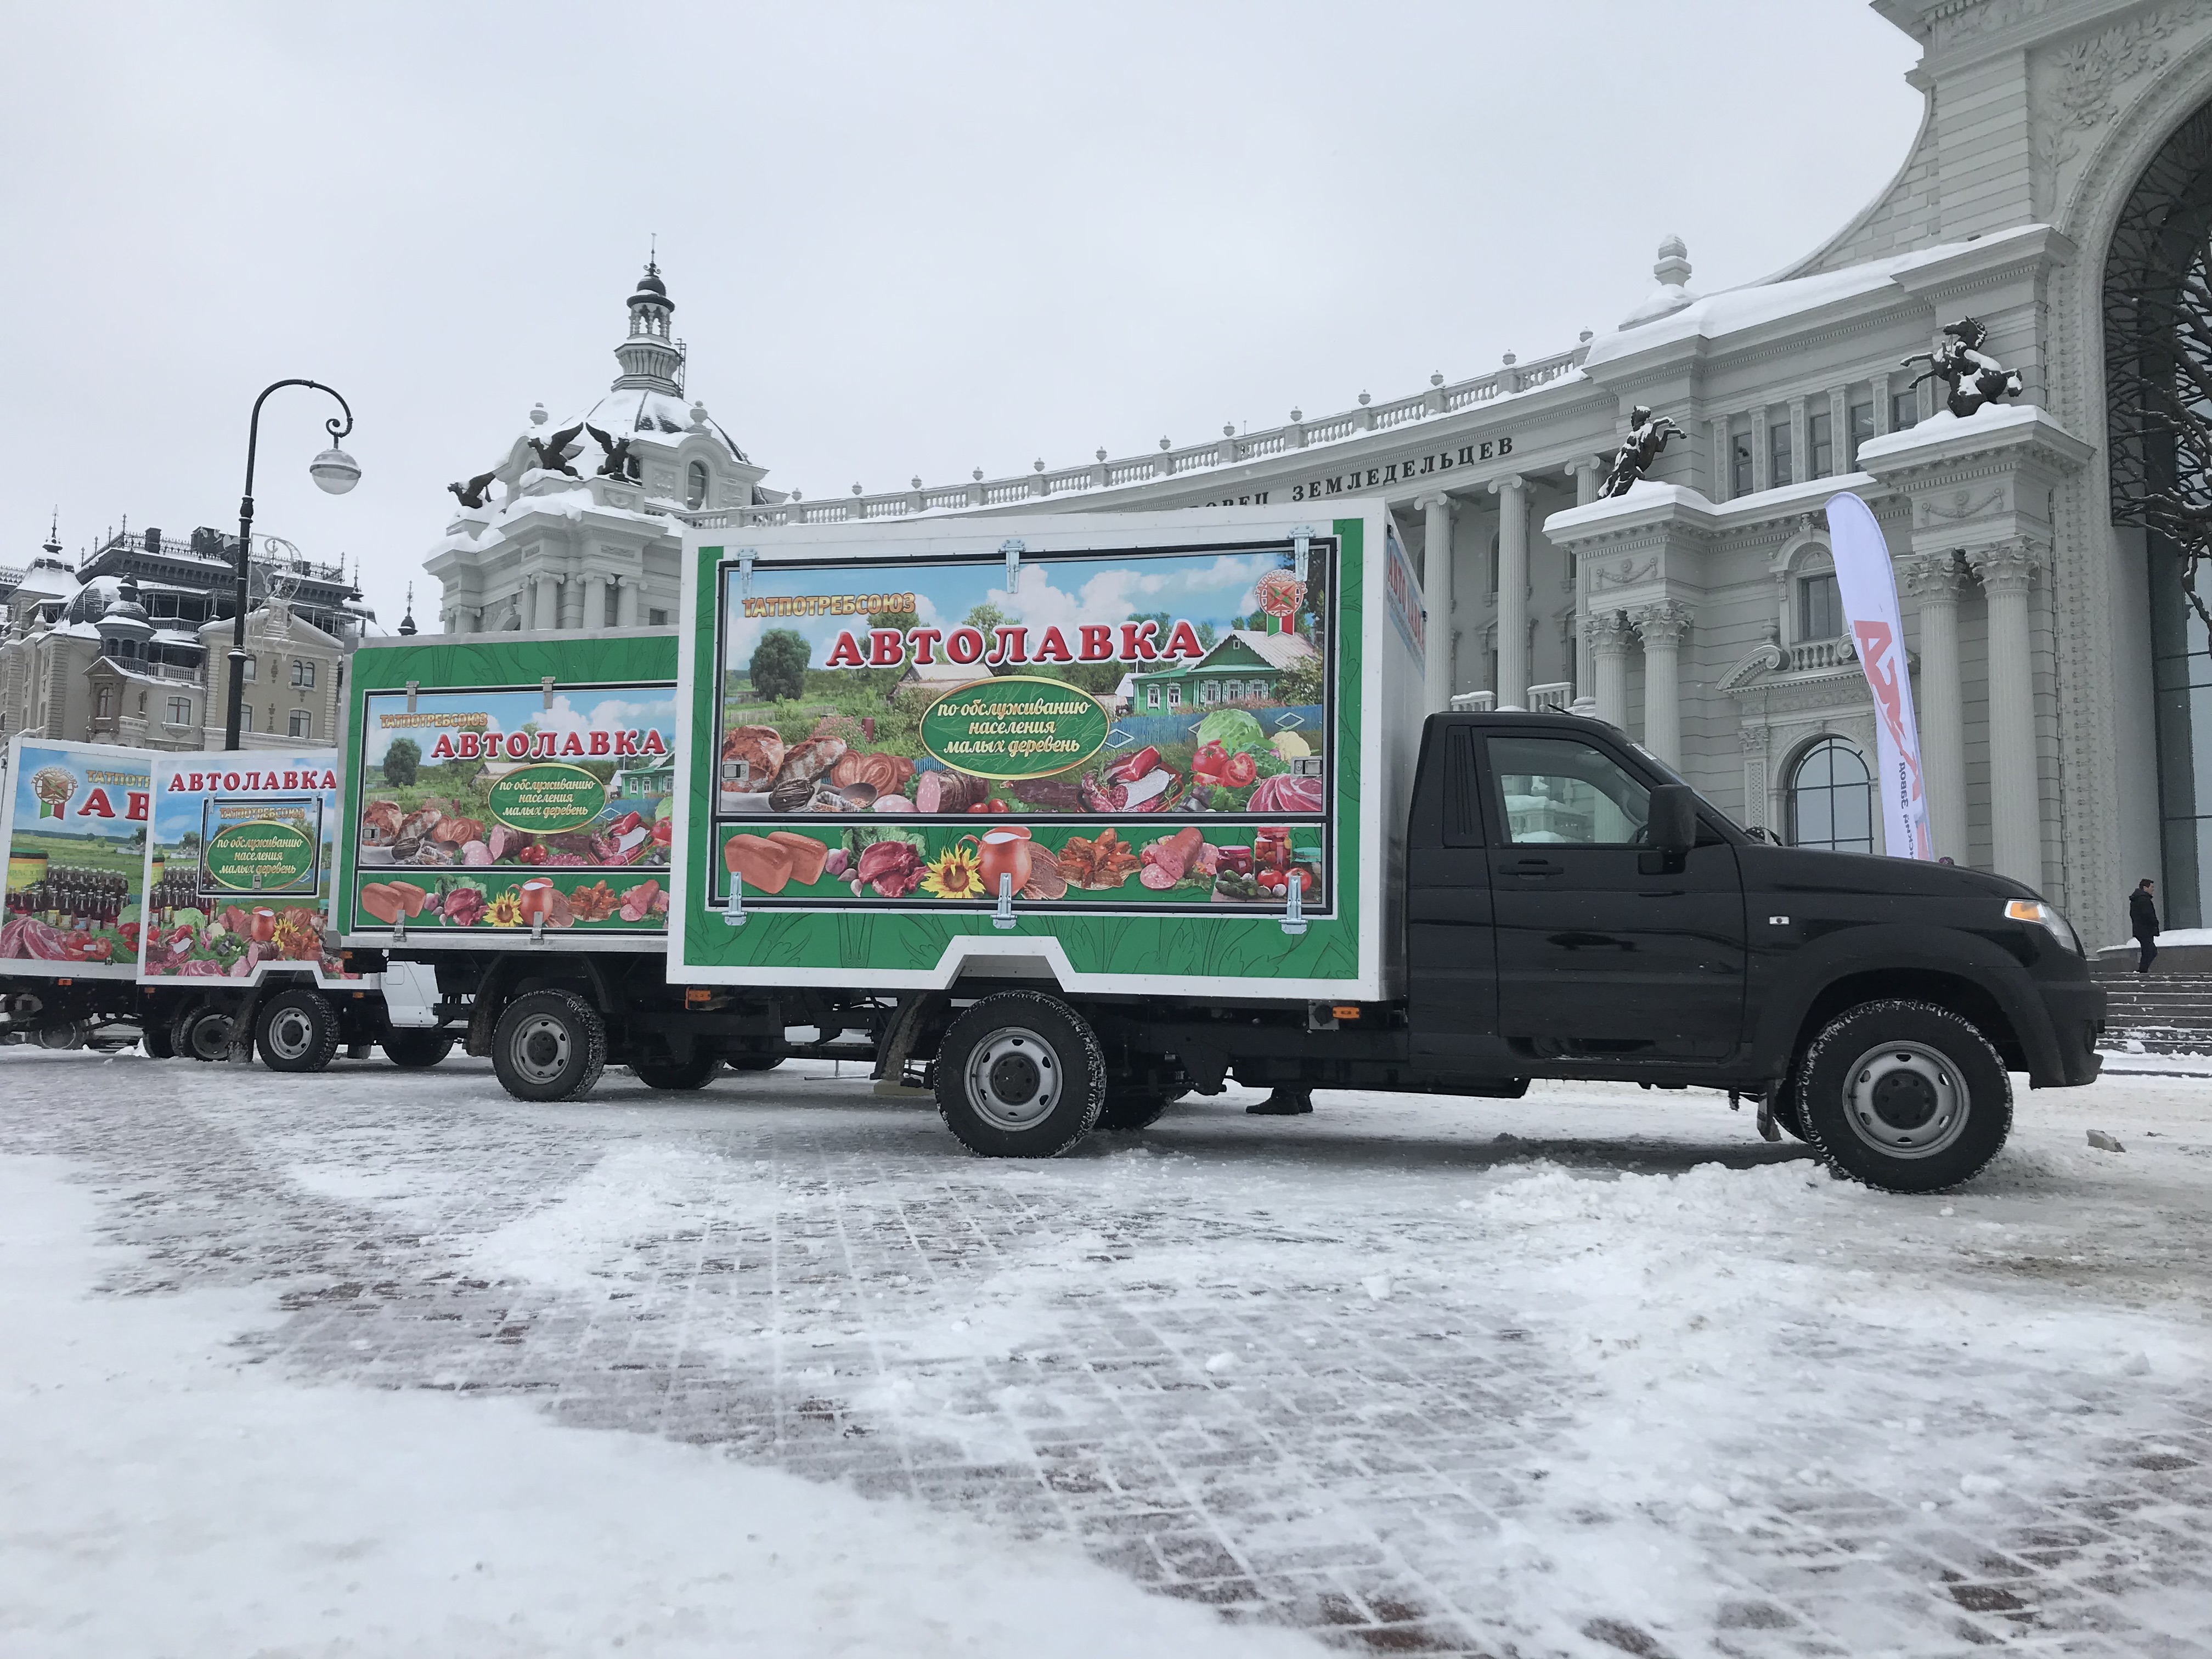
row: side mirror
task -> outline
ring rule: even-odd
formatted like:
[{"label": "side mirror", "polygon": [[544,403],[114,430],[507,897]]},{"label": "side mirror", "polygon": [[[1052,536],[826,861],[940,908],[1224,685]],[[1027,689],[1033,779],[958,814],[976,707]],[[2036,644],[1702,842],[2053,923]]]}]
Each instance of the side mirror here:
[{"label": "side mirror", "polygon": [[1695,792],[1686,785],[1672,784],[1657,786],[1650,791],[1647,823],[1647,842],[1653,848],[1666,854],[1687,854],[1697,843],[1698,830]]}]

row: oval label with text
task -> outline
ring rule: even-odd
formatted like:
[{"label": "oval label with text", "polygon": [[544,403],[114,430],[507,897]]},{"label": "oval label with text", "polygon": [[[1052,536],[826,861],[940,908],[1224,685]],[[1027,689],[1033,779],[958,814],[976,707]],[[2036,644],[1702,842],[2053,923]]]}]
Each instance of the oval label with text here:
[{"label": "oval label with text", "polygon": [[251,821],[231,824],[211,836],[204,856],[206,881],[211,886],[240,892],[283,891],[305,884],[314,872],[318,851],[316,840],[300,824],[276,821]]},{"label": "oval label with text", "polygon": [[557,762],[523,766],[495,781],[489,789],[488,805],[493,817],[507,827],[533,835],[559,834],[577,830],[592,822],[607,803],[606,785],[599,776],[580,767]]},{"label": "oval label with text", "polygon": [[1082,765],[1103,746],[1111,726],[1104,709],[1092,696],[1061,681],[1022,676],[1005,676],[981,680],[940,696],[924,709],[920,720],[920,739],[930,754],[957,771],[999,780],[1026,779],[1057,773]]}]

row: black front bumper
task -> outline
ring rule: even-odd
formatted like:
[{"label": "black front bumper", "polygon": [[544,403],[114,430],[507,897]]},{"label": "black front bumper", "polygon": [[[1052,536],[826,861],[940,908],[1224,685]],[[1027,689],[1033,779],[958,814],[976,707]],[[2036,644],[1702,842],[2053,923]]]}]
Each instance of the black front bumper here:
[{"label": "black front bumper", "polygon": [[2033,1085],[2039,1088],[2080,1086],[2095,1081],[2102,1067],[2096,1045],[2105,1029],[2106,999],[2103,987],[2085,979],[2075,981],[2039,983],[2037,988],[2046,1011],[2056,1042],[2056,1051],[2047,1058],[2039,1053],[2030,1071]]}]

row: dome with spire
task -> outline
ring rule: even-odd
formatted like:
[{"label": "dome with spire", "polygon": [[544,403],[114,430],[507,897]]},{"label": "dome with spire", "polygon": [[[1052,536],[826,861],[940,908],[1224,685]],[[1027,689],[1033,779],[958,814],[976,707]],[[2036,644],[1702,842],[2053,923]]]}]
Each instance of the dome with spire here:
[{"label": "dome with spire", "polygon": [[[690,440],[703,439],[726,460],[750,466],[745,454],[699,402],[685,393],[686,347],[669,332],[674,305],[655,260],[648,263],[628,302],[629,331],[614,349],[621,370],[605,394],[567,418],[552,418],[542,401],[530,410],[529,423],[504,462],[475,481],[479,501],[493,478],[505,484],[511,501],[531,473],[566,474],[580,481],[599,478],[653,489],[644,463],[650,457],[672,455]],[[680,477],[660,494],[689,507],[693,491],[691,479]],[[466,506],[466,485],[454,487]]]}]

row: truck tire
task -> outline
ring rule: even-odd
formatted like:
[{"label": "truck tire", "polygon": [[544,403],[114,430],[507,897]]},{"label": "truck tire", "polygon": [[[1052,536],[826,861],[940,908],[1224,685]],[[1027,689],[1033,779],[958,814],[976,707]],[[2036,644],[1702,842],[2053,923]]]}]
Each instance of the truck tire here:
[{"label": "truck tire", "polygon": [[2009,1079],[2000,1057],[1982,1034],[1963,1018],[1929,1002],[1899,1000],[1863,1003],[1832,1019],[1807,1051],[1796,1097],[1808,1140],[1835,1172],[1886,1191],[1917,1194],[1941,1192],[1972,1178],[1996,1156],[2009,1133],[2012,1103]]},{"label": "truck tire", "polygon": [[703,1088],[719,1074],[723,1064],[720,1055],[709,1050],[695,1048],[690,1060],[638,1061],[629,1068],[648,1088],[665,1091],[694,1091]]},{"label": "truck tire", "polygon": [[959,1016],[944,1038],[933,1072],[940,1115],[956,1137],[971,1151],[987,1157],[1044,1158],[1058,1156],[1078,1144],[1096,1126],[1108,1092],[1104,1052],[1090,1024],[1060,1000],[1031,992],[1010,992],[987,997]]},{"label": "truck tire", "polygon": [[171,1044],[175,1053],[197,1061],[210,1062],[222,1060],[226,1056],[232,1022],[231,1014],[203,1000],[187,1003],[176,1015],[170,1028]]},{"label": "truck tire", "polygon": [[149,1058],[160,1060],[174,1059],[176,1053],[167,1024],[151,1020],[142,1026],[141,1046]]},{"label": "truck tire", "polygon": [[583,1097],[598,1084],[606,1060],[606,1035],[604,1021],[589,1003],[574,993],[555,989],[528,993],[510,1002],[494,1028],[491,1055],[497,1077],[512,1097],[532,1102],[566,1101]]},{"label": "truck tire", "polygon": [[256,1023],[256,1040],[263,1063],[274,1072],[314,1073],[325,1069],[336,1055],[340,1036],[337,1018],[328,1000],[314,990],[297,987],[280,993],[264,1005]]},{"label": "truck tire", "polygon": [[781,1065],[786,1057],[781,1054],[753,1053],[727,1056],[725,1061],[730,1071],[742,1073],[763,1073],[774,1070]]},{"label": "truck tire", "polygon": [[452,1034],[434,1030],[387,1030],[378,1042],[388,1060],[402,1069],[426,1069],[441,1063],[450,1054],[456,1040]]},{"label": "truck tire", "polygon": [[1163,1089],[1115,1079],[1109,1081],[1107,1095],[1096,1127],[1100,1130],[1129,1132],[1145,1129],[1158,1120],[1170,1106],[1188,1092],[1182,1088]]}]

